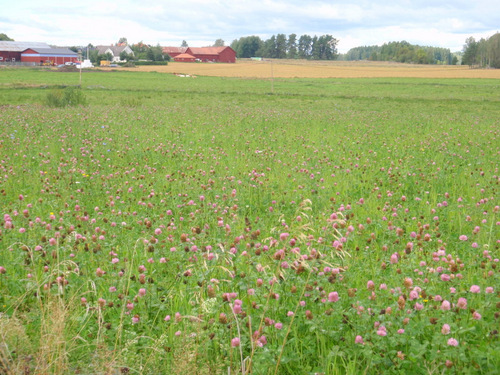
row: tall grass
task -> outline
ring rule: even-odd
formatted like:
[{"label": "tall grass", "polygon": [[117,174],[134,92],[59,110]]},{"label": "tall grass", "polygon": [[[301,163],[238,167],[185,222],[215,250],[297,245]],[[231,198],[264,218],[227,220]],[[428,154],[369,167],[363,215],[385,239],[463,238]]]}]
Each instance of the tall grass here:
[{"label": "tall grass", "polygon": [[47,93],[45,100],[45,104],[50,107],[60,108],[70,106],[75,106],[86,105],[86,99],[84,94],[82,90],[69,87],[64,89],[54,89]]}]

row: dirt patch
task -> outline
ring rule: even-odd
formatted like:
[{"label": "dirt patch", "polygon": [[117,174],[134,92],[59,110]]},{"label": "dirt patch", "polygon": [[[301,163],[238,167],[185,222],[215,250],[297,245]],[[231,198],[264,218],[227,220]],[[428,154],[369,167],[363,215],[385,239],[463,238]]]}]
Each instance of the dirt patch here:
[{"label": "dirt patch", "polygon": [[78,72],[79,70],[76,66],[72,65],[65,65],[57,68],[57,72]]}]

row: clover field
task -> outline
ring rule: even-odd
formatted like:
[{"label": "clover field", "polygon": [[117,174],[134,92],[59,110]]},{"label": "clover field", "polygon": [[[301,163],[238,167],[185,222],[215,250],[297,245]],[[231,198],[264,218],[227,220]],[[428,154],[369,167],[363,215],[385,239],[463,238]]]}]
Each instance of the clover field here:
[{"label": "clover field", "polygon": [[499,322],[500,318],[500,212],[498,196],[500,184],[500,85],[499,80],[390,78],[364,79],[281,79],[269,80],[205,77],[190,78],[158,73],[116,72],[83,72],[80,105],[49,107],[47,99],[79,83],[79,74],[27,69],[0,69],[0,235],[0,374],[121,374],[357,374],[361,373],[424,374],[496,374],[500,366]]}]

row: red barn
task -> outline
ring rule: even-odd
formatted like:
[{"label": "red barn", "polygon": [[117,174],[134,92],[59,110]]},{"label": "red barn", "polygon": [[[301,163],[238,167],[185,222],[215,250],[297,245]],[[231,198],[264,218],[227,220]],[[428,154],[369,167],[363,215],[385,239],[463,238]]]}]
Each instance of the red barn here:
[{"label": "red barn", "polygon": [[227,46],[221,47],[203,47],[199,48],[193,47],[189,47],[185,52],[194,56],[203,62],[209,62],[232,63],[236,63],[236,52],[232,48]]},{"label": "red barn", "polygon": [[163,54],[168,54],[171,58],[175,58],[177,56],[186,52],[187,48],[188,47],[163,47],[162,50]]},{"label": "red barn", "polygon": [[38,42],[26,42],[4,41],[0,41],[0,63],[17,63],[21,62],[21,53],[25,50],[29,48],[50,48],[49,44]]},{"label": "red barn", "polygon": [[33,62],[41,65],[46,64],[56,65],[63,64],[67,62],[71,62],[75,63],[78,59],[78,54],[66,48],[29,48],[21,53],[21,62]]}]

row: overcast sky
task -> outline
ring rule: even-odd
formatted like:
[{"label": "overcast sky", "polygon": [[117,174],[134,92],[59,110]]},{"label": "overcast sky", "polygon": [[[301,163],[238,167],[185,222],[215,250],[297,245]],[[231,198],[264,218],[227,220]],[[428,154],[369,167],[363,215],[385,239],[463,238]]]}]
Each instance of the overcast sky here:
[{"label": "overcast sky", "polygon": [[452,52],[461,50],[466,38],[473,35],[476,39],[490,36],[500,30],[500,0],[422,0],[418,1],[360,0],[349,1],[295,0],[181,0],[122,0],[118,1],[100,0],[0,0],[0,32],[17,41],[36,41],[62,46],[111,44],[117,42],[120,37],[126,37],[130,45],[143,40],[146,44],[180,46],[183,39],[195,47],[211,45],[217,39],[222,38],[227,45],[242,36],[256,35],[264,39],[276,34],[319,35],[330,34],[339,40],[338,51],[344,53],[353,47],[367,45],[381,45],[387,42],[404,40],[416,44],[449,48]]}]

